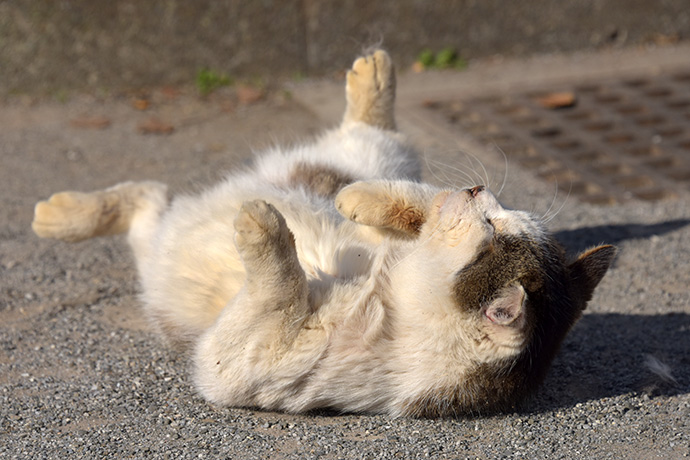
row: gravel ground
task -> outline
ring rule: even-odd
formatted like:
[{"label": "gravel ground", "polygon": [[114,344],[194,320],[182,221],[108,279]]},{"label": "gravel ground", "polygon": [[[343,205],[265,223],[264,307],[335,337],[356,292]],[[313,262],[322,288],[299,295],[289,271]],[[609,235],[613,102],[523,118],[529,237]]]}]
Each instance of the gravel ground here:
[{"label": "gravel ground", "polygon": [[[202,100],[190,94],[153,91],[147,111],[133,107],[134,96],[75,96],[64,102],[14,100],[0,107],[0,198],[0,357],[0,458],[430,458],[603,458],[682,458],[690,456],[690,212],[687,192],[679,191],[679,198],[657,203],[632,202],[607,208],[586,205],[554,192],[553,187],[511,163],[502,197],[507,204],[543,214],[549,210],[551,228],[569,249],[575,251],[600,242],[616,243],[620,255],[597,291],[585,315],[566,340],[543,387],[519,412],[495,416],[444,420],[392,419],[380,416],[321,413],[298,415],[212,407],[195,394],[189,380],[186,359],[165,348],[147,327],[139,311],[133,261],[122,238],[98,239],[71,245],[38,239],[29,231],[33,204],[58,190],[102,188],[127,179],[154,179],[169,183],[174,191],[195,189],[219,178],[223,171],[248,159],[252,151],[276,142],[292,142],[318,133],[325,119],[312,105],[276,95],[251,106],[238,105],[230,92]],[[401,125],[410,130],[429,158],[447,165],[430,167],[429,178],[456,167],[480,171],[475,161],[457,152],[467,148],[480,155],[494,184],[502,183],[506,166],[500,158],[432,126],[417,124],[418,114],[402,102]],[[154,117],[175,127],[174,134],[142,135],[137,127]],[[329,96],[340,101],[342,89]]]}]

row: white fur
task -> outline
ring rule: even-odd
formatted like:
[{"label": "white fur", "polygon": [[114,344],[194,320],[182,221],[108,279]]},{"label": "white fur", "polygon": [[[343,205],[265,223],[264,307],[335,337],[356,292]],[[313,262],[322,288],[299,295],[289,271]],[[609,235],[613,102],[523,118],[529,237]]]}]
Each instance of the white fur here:
[{"label": "white fur", "polygon": [[[391,130],[394,83],[391,63],[381,50],[356,62],[348,76],[348,109],[343,124],[315,142],[285,150],[276,148],[260,157],[253,168],[230,175],[224,181],[197,196],[179,196],[168,207],[161,184],[126,184],[107,191],[109,200],[122,205],[109,210],[119,216],[117,231],[127,223],[139,270],[145,311],[166,337],[191,346],[195,383],[203,396],[216,404],[259,407],[297,412],[324,406],[346,411],[385,412],[396,416],[407,413],[407,405],[435,388],[452,386],[461,382],[470,365],[517,355],[522,332],[494,331],[486,318],[466,314],[453,303],[453,276],[489,244],[497,228],[506,233],[529,233],[538,239],[544,232],[527,214],[505,210],[488,191],[470,197],[468,191],[442,190],[413,182],[420,178],[416,154],[400,134]],[[67,192],[58,200],[38,203],[34,225],[38,234],[70,240],[115,232],[102,212],[105,191],[86,195]],[[298,164],[325,166],[359,181],[341,191],[336,199],[315,195],[306,188],[291,183],[290,172]],[[387,228],[388,209],[397,203],[403,211],[421,209],[427,218],[418,236]],[[512,346],[486,343],[494,336]]]},{"label": "white fur", "polygon": [[343,219],[335,210],[330,200],[312,195],[301,189],[286,189],[290,167],[300,162],[326,164],[362,180],[385,177],[392,178],[418,178],[419,172],[413,151],[400,134],[387,132],[354,121],[329,132],[315,143],[284,151],[276,149],[259,158],[255,169],[227,177],[225,181],[197,196],[178,197],[163,216],[151,244],[152,257],[139,264],[144,299],[150,316],[170,321],[191,338],[210,326],[229,299],[235,296],[244,283],[243,268],[233,243],[233,221],[243,202],[260,198],[273,204],[283,215],[293,233],[297,235],[298,253],[304,269],[310,276],[317,278],[328,276],[348,278],[362,273],[369,263],[371,249],[363,242],[352,244],[352,236],[357,230],[350,226],[341,225]]}]

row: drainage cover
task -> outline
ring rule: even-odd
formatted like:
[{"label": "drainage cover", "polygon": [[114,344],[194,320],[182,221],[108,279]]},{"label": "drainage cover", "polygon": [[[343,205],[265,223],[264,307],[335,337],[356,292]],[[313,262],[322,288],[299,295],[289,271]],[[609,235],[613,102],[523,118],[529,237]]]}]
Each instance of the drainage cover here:
[{"label": "drainage cover", "polygon": [[440,113],[452,123],[481,142],[497,146],[510,158],[535,171],[540,177],[557,183],[559,188],[578,197],[583,201],[596,204],[611,204],[637,199],[652,201],[675,196],[674,190],[690,188],[690,77],[689,71],[666,75],[556,87],[539,91],[459,101],[427,102],[425,106]]}]

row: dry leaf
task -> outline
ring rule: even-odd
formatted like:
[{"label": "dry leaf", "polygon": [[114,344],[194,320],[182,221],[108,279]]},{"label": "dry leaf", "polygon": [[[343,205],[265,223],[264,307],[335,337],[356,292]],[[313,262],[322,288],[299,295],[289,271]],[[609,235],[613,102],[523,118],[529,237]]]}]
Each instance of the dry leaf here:
[{"label": "dry leaf", "polygon": [[249,105],[257,102],[264,97],[264,92],[261,90],[254,87],[243,85],[239,85],[236,91],[237,97],[239,104],[244,105]]},{"label": "dry leaf", "polygon": [[222,112],[227,113],[233,112],[235,110],[236,106],[235,102],[228,98],[229,99],[222,99],[219,104]]},{"label": "dry leaf", "polygon": [[108,118],[101,116],[83,116],[70,120],[70,125],[76,128],[89,129],[98,129],[96,130],[104,129],[110,126],[111,120]]},{"label": "dry leaf", "polygon": [[418,61],[416,61],[412,66],[412,71],[416,73],[421,73],[425,71],[427,69],[426,68],[422,62]]},{"label": "dry leaf", "polygon": [[661,34],[657,34],[652,37],[652,41],[657,45],[664,46],[669,45],[673,45],[679,42],[681,38],[679,34],[674,34],[669,35]]},{"label": "dry leaf", "polygon": [[133,107],[137,109],[142,111],[148,109],[150,105],[150,100],[146,98],[135,98],[132,103]]},{"label": "dry leaf", "polygon": [[174,126],[155,117],[152,117],[142,122],[137,126],[137,130],[142,134],[169,134],[175,131]]},{"label": "dry leaf", "polygon": [[434,109],[439,107],[440,103],[438,101],[429,99],[424,99],[426,100],[422,101],[422,106],[425,108]]},{"label": "dry leaf", "polygon": [[566,108],[575,106],[577,101],[576,96],[573,92],[554,92],[541,97],[537,100],[540,105],[545,108],[549,109],[553,109]]},{"label": "dry leaf", "polygon": [[175,99],[180,96],[181,92],[178,88],[171,86],[165,86],[161,88],[161,94],[168,99]]}]

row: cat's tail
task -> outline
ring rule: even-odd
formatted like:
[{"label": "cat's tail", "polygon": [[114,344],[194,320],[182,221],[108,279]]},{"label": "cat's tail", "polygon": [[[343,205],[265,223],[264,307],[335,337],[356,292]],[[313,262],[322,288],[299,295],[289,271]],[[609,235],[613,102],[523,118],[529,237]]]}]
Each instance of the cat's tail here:
[{"label": "cat's tail", "polygon": [[94,237],[129,232],[129,241],[138,257],[146,252],[151,233],[156,226],[160,215],[167,205],[167,186],[157,182],[125,182],[104,190],[87,193],[67,191],[54,194],[47,200],[36,203],[32,228],[39,237],[59,239],[70,242],[75,242]]}]

